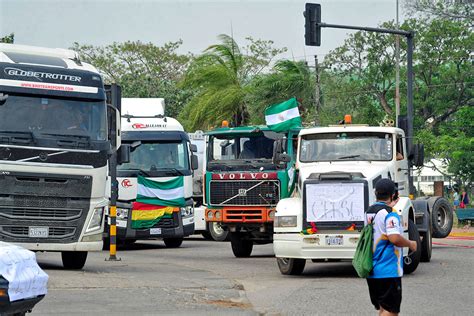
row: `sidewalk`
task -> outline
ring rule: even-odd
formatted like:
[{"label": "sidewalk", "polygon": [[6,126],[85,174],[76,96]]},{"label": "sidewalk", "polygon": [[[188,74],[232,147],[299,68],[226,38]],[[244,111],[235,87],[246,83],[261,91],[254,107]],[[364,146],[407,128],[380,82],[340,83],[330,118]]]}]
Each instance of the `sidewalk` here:
[{"label": "sidewalk", "polygon": [[451,233],[448,235],[451,237],[459,237],[474,236],[474,227],[472,226],[467,225],[463,227],[453,227]]}]

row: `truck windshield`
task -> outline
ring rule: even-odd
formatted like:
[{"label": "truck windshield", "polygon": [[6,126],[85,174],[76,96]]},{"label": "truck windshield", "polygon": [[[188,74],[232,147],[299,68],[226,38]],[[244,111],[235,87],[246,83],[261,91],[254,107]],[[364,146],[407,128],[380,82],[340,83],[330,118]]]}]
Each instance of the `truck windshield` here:
[{"label": "truck windshield", "polygon": [[132,144],[132,146],[129,163],[125,163],[118,166],[118,170],[140,170],[144,171],[175,170],[189,170],[189,165],[188,156],[186,147],[186,143],[182,141],[178,142],[162,142],[158,143],[154,142],[142,142],[139,145],[134,147],[133,142],[124,142]]},{"label": "truck windshield", "polygon": [[[105,101],[56,98],[36,96],[8,95],[4,103],[0,105],[0,136],[4,133],[28,133],[39,138],[43,136],[82,136],[94,141],[105,141],[107,137],[106,108]],[[0,137],[0,142],[2,142],[2,137]]]},{"label": "truck windshield", "polygon": [[210,163],[229,164],[241,164],[249,161],[259,163],[257,162],[271,163],[273,154],[273,147],[275,140],[284,137],[284,134],[267,131],[264,132],[234,135],[231,134],[210,136],[208,146],[208,158]]},{"label": "truck windshield", "polygon": [[387,161],[392,160],[392,150],[393,146],[391,136],[391,134],[383,133],[353,132],[345,132],[341,133],[327,133],[321,134],[303,135],[301,139],[300,150],[300,156],[299,158],[301,162],[336,161]]}]

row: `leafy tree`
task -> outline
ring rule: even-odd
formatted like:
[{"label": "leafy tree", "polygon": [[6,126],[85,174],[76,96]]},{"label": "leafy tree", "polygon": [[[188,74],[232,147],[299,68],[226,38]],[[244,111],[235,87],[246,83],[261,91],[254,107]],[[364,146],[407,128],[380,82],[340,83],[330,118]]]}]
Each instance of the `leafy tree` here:
[{"label": "leafy tree", "polygon": [[281,60],[276,62],[271,72],[259,75],[252,82],[252,92],[249,98],[250,105],[249,110],[252,123],[264,124],[264,111],[267,106],[285,101],[295,96],[300,104],[300,111],[303,117],[307,122],[313,118],[309,114],[314,112],[314,92],[315,80],[314,75],[306,63],[302,61]]},{"label": "leafy tree", "polygon": [[0,43],[12,43],[13,45],[14,41],[14,33],[12,33],[10,34],[0,38]]},{"label": "leafy tree", "polygon": [[474,20],[474,6],[472,1],[458,0],[405,0],[405,7],[408,13],[414,16],[415,15],[420,14],[425,16],[445,19],[454,20],[462,20],[472,24]]},{"label": "leafy tree", "polygon": [[[416,126],[420,128],[427,124],[432,128],[436,128],[441,123],[450,120],[452,115],[463,105],[472,102],[472,90],[473,74],[470,59],[470,51],[474,44],[473,32],[465,22],[453,21],[441,19],[425,20],[409,19],[402,26],[403,30],[416,30],[414,58],[415,86],[414,92],[416,116]],[[376,120],[380,121],[385,114],[394,118],[394,100],[395,66],[394,37],[390,35],[366,32],[357,32],[349,37],[342,46],[330,53],[325,60],[326,67],[331,67],[334,73],[343,78],[342,83],[351,87],[354,98],[352,103],[357,103],[359,99],[367,104],[356,104],[358,108],[372,107],[376,101],[380,110],[376,111],[368,111],[371,115],[378,113]],[[401,72],[401,99],[405,100],[406,80],[406,62],[403,62]],[[401,50],[401,61],[405,59],[406,44],[402,41]],[[383,27],[394,28],[393,22],[382,24]],[[332,94],[339,94],[338,89],[332,89]],[[362,95],[370,96],[370,100],[359,97]]]},{"label": "leafy tree", "polygon": [[241,49],[231,36],[223,34],[218,37],[221,42],[207,48],[202,55],[198,56],[192,63],[188,70],[182,86],[195,92],[180,117],[189,129],[206,129],[217,124],[223,120],[230,120],[237,126],[249,123],[249,108],[247,99],[251,92],[251,80],[260,73],[265,71],[274,57],[285,50],[273,48],[273,42],[247,38],[250,44]]},{"label": "leafy tree", "polygon": [[[352,105],[360,109],[377,105],[379,108],[375,119],[380,121],[384,115],[394,116],[394,104],[392,101],[394,97],[395,77],[395,37],[389,34],[366,32],[360,31],[351,35],[345,40],[344,44],[331,52],[324,60],[324,67],[331,69],[333,73],[344,83],[342,89],[332,85],[332,89],[324,89],[335,98],[341,98],[346,99],[348,87],[350,91],[352,103]],[[393,22],[385,22],[381,26],[387,28],[395,28]],[[374,115],[374,110],[369,112]],[[370,117],[366,117],[362,119],[370,119]],[[357,104],[358,101],[365,103]],[[401,54],[402,60],[405,56]],[[370,101],[366,98],[370,96]]]},{"label": "leafy tree", "polygon": [[101,48],[89,45],[81,45],[75,42],[72,49],[78,51],[82,59],[94,65],[105,76],[105,81],[109,83],[114,82],[121,85],[123,97],[140,97],[144,98],[155,97],[165,98],[167,115],[175,117],[179,114],[190,95],[189,91],[178,88],[177,84],[182,79],[190,60],[191,56],[178,54],[177,50],[183,41],[169,42],[160,47],[150,43],[128,41],[123,43],[114,43]]}]

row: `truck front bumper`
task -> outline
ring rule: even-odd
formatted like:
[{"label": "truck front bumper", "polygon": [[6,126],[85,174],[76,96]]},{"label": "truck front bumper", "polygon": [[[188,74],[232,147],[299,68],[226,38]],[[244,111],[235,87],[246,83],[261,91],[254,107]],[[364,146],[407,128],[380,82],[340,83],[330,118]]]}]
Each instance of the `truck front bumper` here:
[{"label": "truck front bumper", "polygon": [[119,240],[134,239],[141,240],[161,238],[181,238],[189,236],[194,234],[194,217],[181,219],[182,223],[178,227],[164,228],[138,229],[131,228],[131,223],[130,219],[127,223],[128,227],[121,227],[117,226],[117,237]]},{"label": "truck front bumper", "polygon": [[[352,259],[355,253],[357,243],[359,239],[359,233],[350,234],[344,233],[312,234],[314,235],[303,235],[299,233],[279,233],[273,235],[273,246],[276,257],[285,258],[318,259]],[[328,245],[325,239],[332,237],[339,237],[342,236],[342,244],[338,245]]]},{"label": "truck front bumper", "polygon": [[88,242],[64,243],[65,244],[59,243],[13,243],[27,249],[34,251],[50,251],[54,252],[69,251],[102,251],[103,244],[102,240],[98,241]]}]

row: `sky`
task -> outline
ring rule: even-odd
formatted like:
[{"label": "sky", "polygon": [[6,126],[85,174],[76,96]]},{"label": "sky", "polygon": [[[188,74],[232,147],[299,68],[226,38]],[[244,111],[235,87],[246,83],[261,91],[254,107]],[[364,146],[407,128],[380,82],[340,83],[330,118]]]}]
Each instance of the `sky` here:
[{"label": "sky", "polygon": [[[0,36],[15,33],[15,43],[20,44],[50,47],[70,48],[75,41],[81,44],[106,45],[114,42],[133,41],[137,40],[162,45],[167,42],[181,39],[183,43],[178,52],[199,54],[207,47],[217,42],[217,36],[222,33],[231,34],[240,46],[244,46],[246,37],[250,36],[256,39],[273,40],[277,47],[286,47],[289,51],[277,57],[300,60],[305,59],[312,63],[315,53],[322,59],[331,50],[341,45],[350,30],[322,29],[322,43],[320,47],[304,47],[304,20],[303,13],[306,0],[222,0],[218,1],[200,0],[28,0],[0,0]],[[322,5],[322,21],[327,23],[366,26],[376,26],[383,21],[394,20],[396,16],[396,0],[313,0]],[[403,11],[400,3],[401,21]]]}]

